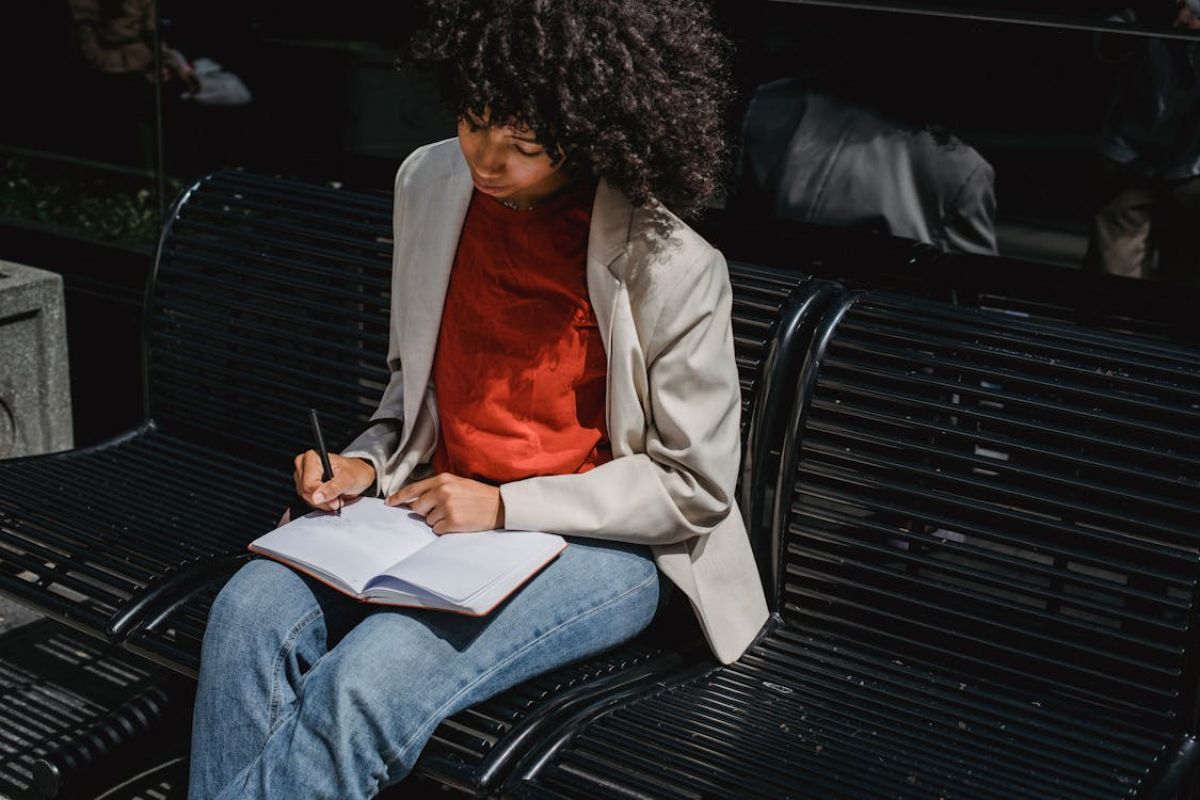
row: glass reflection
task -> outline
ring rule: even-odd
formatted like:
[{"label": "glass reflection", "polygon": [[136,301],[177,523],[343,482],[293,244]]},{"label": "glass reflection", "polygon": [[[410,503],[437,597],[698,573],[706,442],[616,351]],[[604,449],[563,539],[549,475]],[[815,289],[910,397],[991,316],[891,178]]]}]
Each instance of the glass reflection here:
[{"label": "glass reflection", "polygon": [[[88,155],[101,160],[130,165],[148,165],[155,162],[154,84],[156,63],[162,66],[160,77],[164,82],[181,81],[195,89],[195,72],[178,51],[158,41],[155,0],[67,0],[72,36],[80,69],[78,76],[80,110],[86,118],[98,122],[83,143]],[[155,46],[161,48],[157,59]]]},{"label": "glass reflection", "polygon": [[741,182],[737,201],[744,211],[754,207],[774,217],[889,234],[932,244],[946,251],[996,255],[994,172],[992,166],[975,150],[944,127],[892,114],[861,102],[845,91],[807,87],[802,79],[775,81],[756,89],[743,128]]},{"label": "glass reflection", "polygon": [[741,148],[728,206],[757,219],[793,220],[888,233],[933,244],[948,253],[982,253],[1184,284],[1200,283],[1200,181],[1200,0],[1128,0],[1076,8],[1070,12],[1090,21],[1073,30],[1064,25],[1013,24],[794,3],[770,3],[760,21],[745,24],[739,43],[743,54],[741,84],[747,102],[739,122]]},{"label": "glass reflection", "polygon": [[[1103,272],[1141,278],[1156,276],[1175,284],[1200,284],[1200,177],[1200,44],[1193,40],[1097,36],[1096,51],[1102,60],[1119,65],[1119,77],[1101,138],[1100,159],[1095,172],[1096,207],[1092,211],[1086,266]],[[1175,28],[1200,30],[1200,0],[1125,8],[1114,19],[1133,24],[1151,14],[1170,15]]]}]

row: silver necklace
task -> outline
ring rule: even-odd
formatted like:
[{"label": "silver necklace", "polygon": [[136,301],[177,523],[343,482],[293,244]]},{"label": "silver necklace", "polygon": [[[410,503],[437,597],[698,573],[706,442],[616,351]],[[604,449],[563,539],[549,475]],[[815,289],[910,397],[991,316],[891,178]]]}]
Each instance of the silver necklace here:
[{"label": "silver necklace", "polygon": [[504,206],[516,211],[530,211],[536,209],[536,204],[532,204],[527,206],[522,206],[512,201],[502,198],[494,198]]}]

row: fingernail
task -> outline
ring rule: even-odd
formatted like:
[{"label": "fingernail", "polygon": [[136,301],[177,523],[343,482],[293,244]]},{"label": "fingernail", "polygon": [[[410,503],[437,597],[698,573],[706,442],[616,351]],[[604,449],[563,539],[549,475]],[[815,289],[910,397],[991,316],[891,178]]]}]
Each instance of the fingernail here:
[{"label": "fingernail", "polygon": [[323,493],[319,492],[315,492],[312,498],[314,503],[323,503],[326,499]]}]

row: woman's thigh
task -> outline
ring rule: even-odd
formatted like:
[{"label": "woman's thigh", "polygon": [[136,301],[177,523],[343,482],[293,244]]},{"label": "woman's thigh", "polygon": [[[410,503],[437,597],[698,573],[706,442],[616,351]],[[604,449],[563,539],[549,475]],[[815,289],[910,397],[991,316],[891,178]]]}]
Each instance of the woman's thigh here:
[{"label": "woman's thigh", "polygon": [[207,623],[202,649],[201,683],[211,683],[221,697],[239,696],[244,700],[255,691],[269,695],[268,721],[273,724],[281,707],[292,699],[294,690],[308,670],[367,613],[361,604],[276,562],[258,558],[247,563],[225,585],[214,601]]},{"label": "woman's thigh", "polygon": [[306,618],[317,616],[328,630],[330,646],[353,627],[366,612],[360,603],[273,560],[258,558],[246,563],[225,585],[215,599],[209,617],[206,633],[242,633],[259,640],[269,638],[269,634],[287,634]]},{"label": "woman's thigh", "polygon": [[374,609],[314,668],[305,683],[301,712],[307,723],[328,730],[333,725],[355,740],[356,732],[387,731],[387,741],[346,741],[350,753],[359,747],[377,750],[393,780],[407,772],[425,740],[443,718],[533,676],[609,648],[639,633],[654,617],[659,594],[659,576],[648,547],[574,538],[560,556],[493,612],[482,619],[433,611]]}]

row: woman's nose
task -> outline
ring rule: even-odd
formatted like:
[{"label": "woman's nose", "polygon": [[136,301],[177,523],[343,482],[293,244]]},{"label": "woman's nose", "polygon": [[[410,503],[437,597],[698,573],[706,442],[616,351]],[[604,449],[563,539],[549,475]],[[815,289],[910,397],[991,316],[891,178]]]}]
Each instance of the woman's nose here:
[{"label": "woman's nose", "polygon": [[474,163],[476,170],[481,176],[498,177],[504,170],[504,150],[491,136],[485,135],[477,140],[474,155]]}]

